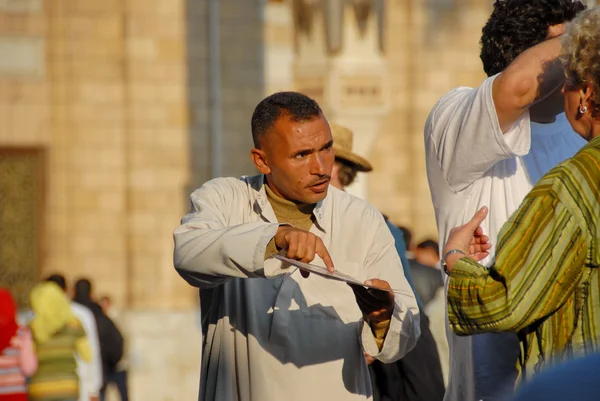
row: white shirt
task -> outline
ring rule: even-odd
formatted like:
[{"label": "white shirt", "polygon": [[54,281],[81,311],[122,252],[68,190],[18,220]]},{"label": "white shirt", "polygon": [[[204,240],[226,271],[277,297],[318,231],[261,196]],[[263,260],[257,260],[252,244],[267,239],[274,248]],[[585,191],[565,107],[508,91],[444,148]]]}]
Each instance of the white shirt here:
[{"label": "white shirt", "polygon": [[[536,182],[550,169],[576,153],[586,142],[573,132],[563,113],[557,117],[556,122],[549,124],[532,124],[527,113],[504,134],[500,128],[492,96],[492,84],[496,76],[488,78],[479,88],[460,87],[444,95],[432,110],[425,127],[425,143],[427,172],[441,244],[445,244],[451,229],[468,221],[483,206],[488,206],[489,213],[482,226],[494,247],[497,242],[497,234]],[[445,399],[451,401],[474,401],[474,371],[472,349],[472,337],[457,337],[448,329],[450,352],[450,379]],[[503,350],[487,338],[489,349],[477,350],[477,356],[485,357],[486,353]],[[482,383],[486,380],[485,371],[495,367],[486,366],[482,373]],[[484,263],[489,265],[494,253],[494,248]],[[491,377],[489,383],[498,382],[498,377]]]},{"label": "white shirt", "polygon": [[[391,287],[403,291],[403,295],[398,295],[388,333],[381,351],[377,347],[370,327],[364,322],[351,288],[344,283],[325,279],[313,274],[307,279],[275,259],[264,260],[266,246],[275,234],[279,225],[265,192],[262,176],[214,179],[191,194],[192,212],[183,218],[182,224],[175,232],[175,266],[184,279],[203,290],[213,289],[211,308],[206,312],[209,324],[204,346],[199,400],[248,401],[371,400],[371,384],[362,349],[383,362],[391,362],[400,358],[413,348],[420,333],[417,303],[403,272],[392,236],[379,212],[363,200],[331,187],[325,200],[318,203],[313,212],[316,222],[309,231],[322,239],[332,258],[336,269],[363,281],[373,277],[388,281]],[[318,257],[313,263],[325,266]]]},{"label": "white shirt", "polygon": [[72,301],[71,306],[73,313],[80,322],[84,330],[92,352],[92,360],[87,362],[76,356],[77,362],[77,371],[80,383],[79,388],[79,401],[89,401],[91,395],[98,395],[103,382],[103,375],[99,341],[96,321],[92,312],[87,307]]}]

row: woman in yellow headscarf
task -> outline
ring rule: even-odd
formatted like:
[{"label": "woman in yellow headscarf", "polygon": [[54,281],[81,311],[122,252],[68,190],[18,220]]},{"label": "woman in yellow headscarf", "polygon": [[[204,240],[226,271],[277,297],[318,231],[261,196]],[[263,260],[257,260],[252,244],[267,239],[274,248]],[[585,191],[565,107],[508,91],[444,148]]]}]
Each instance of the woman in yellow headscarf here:
[{"label": "woman in yellow headscarf", "polygon": [[43,282],[34,287],[30,295],[31,306],[35,316],[30,324],[31,329],[36,346],[39,364],[36,374],[31,379],[28,390],[30,401],[46,401],[51,400],[76,401],[79,396],[76,354],[85,361],[91,360],[92,355],[90,347],[84,331],[80,323],[72,312],[70,301],[62,289],[56,284],[52,282]]}]

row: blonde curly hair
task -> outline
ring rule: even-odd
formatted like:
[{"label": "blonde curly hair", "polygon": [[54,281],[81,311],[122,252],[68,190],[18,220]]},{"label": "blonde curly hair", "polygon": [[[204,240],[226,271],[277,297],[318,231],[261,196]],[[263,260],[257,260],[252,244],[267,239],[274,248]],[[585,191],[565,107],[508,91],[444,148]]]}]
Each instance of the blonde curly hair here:
[{"label": "blonde curly hair", "polygon": [[562,60],[565,66],[565,72],[567,80],[567,86],[574,89],[581,89],[589,84],[593,89],[593,96],[591,99],[595,113],[598,113],[600,109],[600,7],[595,7],[582,12],[569,24],[565,33],[562,39]]}]

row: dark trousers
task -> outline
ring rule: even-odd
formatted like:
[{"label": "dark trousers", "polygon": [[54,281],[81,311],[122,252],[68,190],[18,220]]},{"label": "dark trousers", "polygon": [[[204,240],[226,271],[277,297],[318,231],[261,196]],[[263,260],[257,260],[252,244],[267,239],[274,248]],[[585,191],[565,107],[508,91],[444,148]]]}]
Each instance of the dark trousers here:
[{"label": "dark trousers", "polygon": [[128,392],[127,375],[127,371],[116,371],[118,372],[109,373],[105,374],[104,379],[104,383],[100,391],[100,401],[105,401],[106,394],[106,390],[109,384],[113,383],[117,388],[120,395],[121,401],[128,401]]},{"label": "dark trousers", "polygon": [[421,311],[421,335],[414,349],[397,362],[390,364],[386,364],[376,361],[369,366],[372,381],[374,401],[443,401],[445,390],[440,362],[436,344],[429,328],[429,318]]}]

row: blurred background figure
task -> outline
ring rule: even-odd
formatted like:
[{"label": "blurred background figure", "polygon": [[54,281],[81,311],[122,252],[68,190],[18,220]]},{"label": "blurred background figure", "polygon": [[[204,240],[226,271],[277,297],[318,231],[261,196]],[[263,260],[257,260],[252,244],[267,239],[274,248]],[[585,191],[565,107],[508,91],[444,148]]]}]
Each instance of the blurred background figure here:
[{"label": "blurred background figure", "polygon": [[99,340],[103,371],[103,384],[100,393],[100,400],[105,401],[107,388],[111,383],[116,386],[122,401],[128,401],[127,371],[119,370],[118,366],[124,354],[124,338],[115,324],[98,303],[93,300],[92,295],[92,285],[90,281],[86,279],[81,279],[76,282],[75,286],[74,301],[90,309],[94,315],[98,329]]},{"label": "blurred background figure", "polygon": [[[401,225],[400,229],[408,249],[406,253],[407,257],[409,270],[415,290],[422,302],[425,313],[429,318],[429,326],[438,349],[445,385],[449,377],[449,351],[445,323],[446,300],[443,282],[442,273],[437,264],[439,260],[439,245],[434,241],[425,240],[415,248],[412,231],[408,228]],[[418,254],[424,263],[418,262]]]},{"label": "blurred background figure", "polygon": [[[114,375],[110,379],[109,383],[113,383],[118,391],[121,400],[128,400],[128,377],[129,359],[127,354],[126,341],[123,341],[123,354],[116,367]],[[118,316],[115,312],[112,306],[112,301],[111,297],[107,295],[104,295],[99,298],[99,303],[105,315],[109,317],[117,327],[117,320]],[[106,392],[105,388],[104,392]]]},{"label": "blurred background figure", "polygon": [[515,395],[507,399],[513,401],[564,401],[568,400],[587,401],[593,401],[600,400],[600,384],[597,373],[600,369],[600,353],[590,356],[570,361],[547,370],[534,377],[530,382],[522,386]]},{"label": "blurred background figure", "polygon": [[429,240],[423,241],[416,247],[414,246],[413,237],[411,230],[405,227],[400,227],[408,250],[407,255],[410,273],[414,286],[416,292],[423,303],[424,307],[428,306],[435,296],[438,290],[443,287],[443,280],[441,271],[436,267],[439,260],[439,247],[436,241]]},{"label": "blurred background figure", "polygon": [[439,249],[439,245],[437,241],[430,239],[428,239],[418,243],[414,251],[416,261],[421,264],[427,266],[438,269],[439,267],[438,265],[440,261]]},{"label": "blurred background figure", "polygon": [[105,295],[100,297],[98,302],[102,309],[105,314],[110,317],[111,315],[109,311],[111,311],[112,303],[112,301],[109,296]]},{"label": "blurred background figure", "polygon": [[16,317],[17,313],[16,303],[8,290],[0,287],[0,401],[27,401],[27,393],[26,380],[34,373],[37,368],[37,358],[35,354],[31,332],[27,327],[20,327],[17,323]]},{"label": "blurred background figure", "polygon": [[[76,302],[71,302],[71,308],[73,313],[82,325],[91,348],[92,356],[91,361],[85,361],[78,355],[76,355],[77,363],[77,370],[80,381],[79,386],[79,401],[98,401],[103,381],[102,361],[100,354],[100,346],[98,338],[98,332],[94,315],[87,307]],[[54,274],[48,277],[46,281],[56,283],[68,296],[68,290],[66,280],[64,276],[58,274]]]},{"label": "blurred background figure", "polygon": [[92,352],[83,328],[73,313],[70,301],[62,289],[55,282],[44,282],[35,286],[30,293],[31,305],[34,315],[30,325],[35,343],[38,360],[38,368],[31,380],[28,387],[29,399],[33,401],[76,401],[79,397],[79,378],[77,372],[76,356],[87,362],[92,360]]}]

